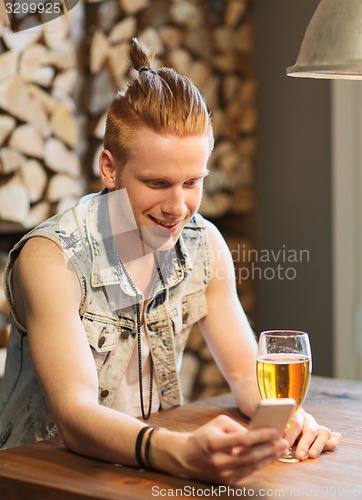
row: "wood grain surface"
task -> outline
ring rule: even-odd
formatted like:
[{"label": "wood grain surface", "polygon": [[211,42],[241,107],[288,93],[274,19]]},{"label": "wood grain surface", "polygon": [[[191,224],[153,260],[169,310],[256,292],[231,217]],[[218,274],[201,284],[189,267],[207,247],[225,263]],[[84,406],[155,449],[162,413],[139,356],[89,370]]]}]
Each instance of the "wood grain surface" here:
[{"label": "wood grain surface", "polygon": [[[0,452],[0,500],[26,500],[125,499],[129,500],[161,497],[222,498],[262,497],[267,498],[298,498],[304,500],[308,498],[341,499],[362,497],[362,422],[361,418],[362,400],[362,382],[347,381],[317,377],[313,377],[311,386],[304,408],[312,413],[320,423],[342,433],[343,439],[337,451],[322,454],[318,459],[291,464],[277,462],[244,479],[234,488],[223,487],[157,473],[109,464],[77,455],[67,450],[59,440],[51,440],[23,446]],[[191,430],[223,412],[243,423],[247,421],[235,406],[233,396],[225,395],[157,413],[150,419],[150,423],[181,431]]]}]

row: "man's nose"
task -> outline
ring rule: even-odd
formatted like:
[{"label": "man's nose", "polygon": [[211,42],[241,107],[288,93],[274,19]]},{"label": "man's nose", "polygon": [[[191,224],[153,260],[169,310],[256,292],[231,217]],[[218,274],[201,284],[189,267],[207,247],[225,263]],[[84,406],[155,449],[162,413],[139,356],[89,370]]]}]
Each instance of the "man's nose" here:
[{"label": "man's nose", "polygon": [[171,215],[175,217],[180,217],[184,215],[186,210],[185,198],[185,194],[183,188],[175,188],[166,191],[168,191],[165,195],[162,205],[162,212],[166,214]]}]

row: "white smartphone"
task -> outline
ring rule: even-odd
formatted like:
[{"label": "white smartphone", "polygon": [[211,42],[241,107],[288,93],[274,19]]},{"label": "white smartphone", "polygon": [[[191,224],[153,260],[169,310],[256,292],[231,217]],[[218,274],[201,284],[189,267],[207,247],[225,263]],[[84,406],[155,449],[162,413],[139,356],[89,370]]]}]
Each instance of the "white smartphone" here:
[{"label": "white smartphone", "polygon": [[283,436],[285,432],[289,419],[296,404],[296,401],[292,398],[280,398],[278,399],[269,399],[261,400],[252,417],[249,424],[249,429],[254,429],[262,427],[273,427],[277,429],[279,435]]}]

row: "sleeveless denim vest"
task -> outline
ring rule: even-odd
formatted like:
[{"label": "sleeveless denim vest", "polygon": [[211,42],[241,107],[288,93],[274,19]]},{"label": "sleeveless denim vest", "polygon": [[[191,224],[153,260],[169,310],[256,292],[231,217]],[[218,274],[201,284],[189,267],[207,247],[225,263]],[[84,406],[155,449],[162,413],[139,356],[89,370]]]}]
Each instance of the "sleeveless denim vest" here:
[{"label": "sleeveless denim vest", "polygon": [[[28,351],[27,333],[17,321],[11,299],[10,276],[14,262],[25,242],[32,237],[45,237],[56,243],[63,251],[66,261],[72,265],[78,276],[82,292],[82,297],[79,312],[97,368],[99,385],[99,403],[111,407],[120,382],[126,370],[137,339],[137,325],[136,302],[145,298],[135,288],[116,252],[109,219],[106,191],[97,194],[87,195],[73,208],[49,219],[24,236],[10,253],[6,271],[6,291],[11,311],[11,329],[4,377],[0,384],[0,450],[57,435],[57,428],[47,406],[44,395],[35,375]],[[177,243],[170,251],[156,252],[159,279],[155,283],[145,309],[145,323],[162,410],[182,403],[179,375],[184,348],[192,325],[207,314],[206,288],[211,276],[211,260],[203,218],[197,213],[185,227]]]}]

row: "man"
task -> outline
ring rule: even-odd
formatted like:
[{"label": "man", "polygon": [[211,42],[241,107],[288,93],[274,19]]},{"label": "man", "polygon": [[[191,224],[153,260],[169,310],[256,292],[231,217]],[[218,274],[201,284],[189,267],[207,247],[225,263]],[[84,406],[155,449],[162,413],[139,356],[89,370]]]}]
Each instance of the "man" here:
[{"label": "man", "polygon": [[1,390],[0,413],[0,446],[7,447],[52,436],[59,431],[66,445],[75,452],[112,462],[153,468],[217,483],[232,484],[244,476],[280,457],[302,432],[298,447],[298,458],[317,457],[322,450],[336,448],[340,436],[317,424],[311,416],[300,410],[285,439],[279,439],[271,428],[248,431],[237,422],[225,416],[218,417],[190,434],[150,428],[135,416],[147,420],[150,412],[182,403],[178,373],[186,340],[192,324],[197,322],[242,411],[250,416],[260,398],[255,378],[256,342],[236,294],[233,264],[225,242],[215,227],[197,214],[202,194],[203,180],[208,173],[207,162],[213,147],[212,127],[208,111],[196,87],[186,78],[167,68],[152,71],[147,50],[135,40],[131,50],[131,61],[139,76],[118,94],[109,109],[103,151],[100,157],[100,171],[105,191],[82,199],[74,208],[47,221],[27,235],[12,251],[7,270],[7,292],[12,311],[12,330],[5,376]]}]

